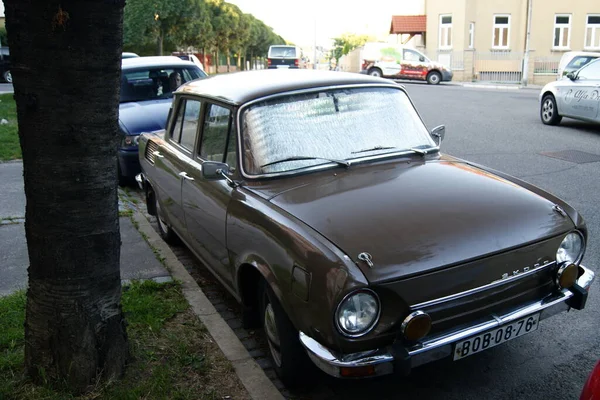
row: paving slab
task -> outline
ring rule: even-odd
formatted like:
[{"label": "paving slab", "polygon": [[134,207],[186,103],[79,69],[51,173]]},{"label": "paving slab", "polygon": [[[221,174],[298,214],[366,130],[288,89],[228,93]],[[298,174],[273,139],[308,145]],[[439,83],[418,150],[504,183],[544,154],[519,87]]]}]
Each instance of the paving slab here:
[{"label": "paving slab", "polygon": [[25,217],[25,206],[26,202],[24,190],[23,175],[23,166],[21,162],[0,163],[0,218],[17,217]]}]

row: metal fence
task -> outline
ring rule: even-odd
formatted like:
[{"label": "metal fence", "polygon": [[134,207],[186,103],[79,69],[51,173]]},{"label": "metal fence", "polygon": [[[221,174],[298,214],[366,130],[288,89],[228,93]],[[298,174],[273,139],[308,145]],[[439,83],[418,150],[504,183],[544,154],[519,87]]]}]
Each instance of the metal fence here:
[{"label": "metal fence", "polygon": [[474,57],[474,65],[473,67],[475,78],[480,81],[485,81],[499,83],[520,83],[522,76],[523,52],[501,51],[493,51],[491,52],[475,52]]},{"label": "metal fence", "polygon": [[534,61],[534,74],[543,75],[556,75],[558,72],[558,68],[561,56],[556,57],[536,57]]}]

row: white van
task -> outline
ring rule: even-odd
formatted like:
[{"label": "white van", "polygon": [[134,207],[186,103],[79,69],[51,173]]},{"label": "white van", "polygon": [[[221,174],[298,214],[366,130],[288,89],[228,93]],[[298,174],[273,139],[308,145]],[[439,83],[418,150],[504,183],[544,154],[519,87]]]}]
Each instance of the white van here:
[{"label": "white van", "polygon": [[267,59],[268,69],[289,68],[300,68],[302,56],[301,48],[291,45],[273,45],[269,47]]}]

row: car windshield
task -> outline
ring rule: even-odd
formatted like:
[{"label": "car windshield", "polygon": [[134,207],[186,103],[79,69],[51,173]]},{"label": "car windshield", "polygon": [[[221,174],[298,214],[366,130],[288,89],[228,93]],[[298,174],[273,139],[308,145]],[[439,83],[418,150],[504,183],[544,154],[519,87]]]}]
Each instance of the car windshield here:
[{"label": "car windshield", "polygon": [[[404,91],[397,88],[368,88],[336,89],[278,97],[254,104],[244,111],[242,117],[242,127],[244,170],[251,175],[269,174],[296,170],[337,160],[349,160],[417,148],[428,149],[436,146]],[[297,159],[282,162],[277,162],[289,158]],[[313,158],[299,160],[299,157]]]},{"label": "car windshield", "polygon": [[120,102],[135,102],[159,99],[172,97],[172,92],[182,84],[200,78],[206,77],[206,74],[196,67],[165,67],[137,68],[134,70],[122,70]]}]

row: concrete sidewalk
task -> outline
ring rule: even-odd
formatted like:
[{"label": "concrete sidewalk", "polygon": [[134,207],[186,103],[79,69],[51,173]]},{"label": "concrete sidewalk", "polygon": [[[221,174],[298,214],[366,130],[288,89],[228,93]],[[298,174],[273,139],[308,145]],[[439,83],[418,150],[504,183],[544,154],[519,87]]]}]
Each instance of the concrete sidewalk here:
[{"label": "concrete sidewalk", "polygon": [[[29,263],[24,224],[25,208],[25,198],[22,174],[22,163],[18,162],[0,163],[0,296],[9,294],[19,289],[27,288],[27,270]],[[125,281],[136,279],[152,279],[160,282],[171,280],[170,274],[157,259],[153,251],[127,216],[122,216],[120,220],[121,245],[121,278]],[[125,193],[120,191],[119,211],[133,210],[134,205],[130,204]]]}]

